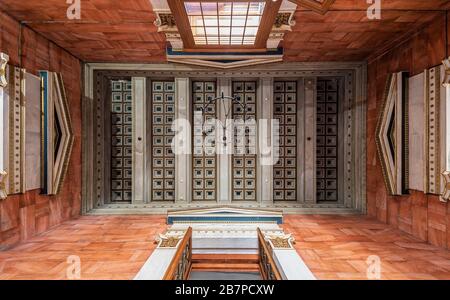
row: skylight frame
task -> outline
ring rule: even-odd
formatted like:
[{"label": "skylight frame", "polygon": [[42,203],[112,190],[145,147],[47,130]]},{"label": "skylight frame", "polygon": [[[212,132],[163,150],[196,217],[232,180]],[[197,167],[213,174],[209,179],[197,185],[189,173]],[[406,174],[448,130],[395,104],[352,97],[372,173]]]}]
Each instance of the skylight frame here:
[{"label": "skylight frame", "polygon": [[[267,50],[267,42],[282,1],[262,0],[167,0],[176,22],[178,30],[183,41],[183,50],[189,52],[219,52],[224,50],[228,51],[245,52],[258,52]],[[218,32],[219,42],[213,45],[209,44],[196,43],[194,39],[194,35],[191,29],[191,23],[184,3],[201,3],[210,3],[245,3],[258,2],[265,3],[264,9],[260,15],[259,26],[256,30],[256,35],[254,39],[254,43],[241,44],[226,44],[224,43],[220,44],[220,35]],[[246,28],[257,27],[255,26],[249,26]],[[220,30],[218,25],[216,30]],[[245,21],[248,21],[247,16]]]},{"label": "skylight frame", "polygon": [[209,46],[214,45],[235,46],[250,45],[254,46],[264,13],[266,1],[255,0],[243,1],[239,2],[227,0],[217,1],[200,1],[190,0],[183,3],[186,10],[194,39],[195,45]]}]

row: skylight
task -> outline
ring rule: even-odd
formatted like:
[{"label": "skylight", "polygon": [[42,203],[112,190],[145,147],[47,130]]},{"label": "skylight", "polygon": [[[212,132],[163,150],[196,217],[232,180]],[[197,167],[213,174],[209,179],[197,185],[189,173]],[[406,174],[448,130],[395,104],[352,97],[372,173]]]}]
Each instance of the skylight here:
[{"label": "skylight", "polygon": [[232,45],[236,46],[247,45],[254,45],[265,6],[265,2],[255,1],[243,2],[207,1],[203,2],[184,2],[185,7],[188,17],[194,39],[195,45]]}]

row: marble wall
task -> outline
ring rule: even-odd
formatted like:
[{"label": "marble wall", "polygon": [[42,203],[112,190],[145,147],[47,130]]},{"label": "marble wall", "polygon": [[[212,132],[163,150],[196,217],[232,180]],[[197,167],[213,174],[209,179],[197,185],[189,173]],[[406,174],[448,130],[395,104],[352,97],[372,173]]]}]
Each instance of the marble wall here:
[{"label": "marble wall", "polygon": [[441,202],[438,196],[432,195],[427,195],[422,192],[411,190],[410,195],[392,197],[388,195],[383,179],[381,167],[376,151],[375,132],[378,114],[381,107],[386,80],[389,73],[404,71],[409,71],[411,76],[421,73],[426,69],[441,64],[443,59],[449,56],[450,45],[448,41],[450,26],[444,13],[440,18],[436,18],[433,22],[419,32],[382,55],[369,60],[368,69],[367,143],[367,200],[368,214],[383,222],[393,226],[431,244],[441,247],[450,249],[450,204]]},{"label": "marble wall", "polygon": [[6,200],[0,200],[0,250],[10,247],[35,235],[45,231],[54,226],[66,220],[79,216],[81,201],[81,62],[69,53],[27,27],[21,25],[16,21],[0,11],[0,51],[6,53],[10,56],[10,64],[23,67],[29,72],[37,75],[37,70],[47,70],[57,72],[61,72],[65,83],[71,116],[74,128],[75,140],[71,160],[63,188],[60,194],[52,197],[40,195],[40,190],[34,190],[22,195],[9,196]]}]

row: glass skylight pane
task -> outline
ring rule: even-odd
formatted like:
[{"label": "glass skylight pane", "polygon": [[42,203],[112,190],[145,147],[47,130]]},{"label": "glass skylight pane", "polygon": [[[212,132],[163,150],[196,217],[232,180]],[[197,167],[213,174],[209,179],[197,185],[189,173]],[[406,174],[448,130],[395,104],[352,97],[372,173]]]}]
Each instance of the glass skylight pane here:
[{"label": "glass skylight pane", "polygon": [[255,36],[257,35],[258,27],[246,27],[245,32],[245,36]]},{"label": "glass skylight pane", "polygon": [[241,26],[245,26],[246,21],[246,17],[244,16],[233,16],[232,19],[232,26],[235,27]]},{"label": "glass skylight pane", "polygon": [[190,15],[201,15],[201,13],[200,2],[185,2],[185,6],[187,14]]},{"label": "glass skylight pane", "polygon": [[203,14],[204,15],[215,15],[215,17],[218,13],[217,12],[217,3],[215,2],[203,2],[201,3]]},{"label": "glass skylight pane", "polygon": [[220,30],[219,31],[221,36],[224,35],[225,35],[229,36],[231,33],[231,28],[229,27],[220,27]]},{"label": "glass skylight pane", "polygon": [[248,2],[233,2],[229,0],[227,2],[213,1],[184,2],[195,44],[200,45],[254,45],[265,7],[265,2],[255,0]]},{"label": "glass skylight pane", "polygon": [[219,19],[219,26],[231,26],[231,17],[229,16],[220,16]]},{"label": "glass skylight pane", "polygon": [[218,5],[218,9],[219,15],[231,15],[232,9],[232,2],[219,2]]},{"label": "glass skylight pane", "polygon": [[259,26],[260,22],[260,18],[262,17],[258,16],[249,16],[247,17],[247,21],[246,25],[249,26]]},{"label": "glass skylight pane", "polygon": [[265,7],[265,2],[250,2],[249,6],[248,15],[262,15]]},{"label": "glass skylight pane", "polygon": [[204,26],[203,23],[203,17],[201,16],[189,16],[189,21],[191,26]]},{"label": "glass skylight pane", "polygon": [[205,30],[206,30],[206,34],[208,38],[211,36],[217,36],[218,34],[218,27],[206,27]]},{"label": "glass skylight pane", "polygon": [[204,27],[191,27],[192,32],[195,38],[195,36],[205,36],[205,32]]},{"label": "glass skylight pane", "polygon": [[217,16],[204,16],[204,20],[205,26],[218,26],[218,20]]},{"label": "glass skylight pane", "polygon": [[232,30],[232,35],[235,36],[243,36],[244,32],[244,27],[233,27]]},{"label": "glass skylight pane", "polygon": [[249,3],[245,2],[234,2],[233,5],[233,15],[246,15],[248,9]]},{"label": "glass skylight pane", "polygon": [[207,41],[209,45],[218,45],[219,43],[219,38],[216,36],[212,36],[214,37],[208,37]]}]

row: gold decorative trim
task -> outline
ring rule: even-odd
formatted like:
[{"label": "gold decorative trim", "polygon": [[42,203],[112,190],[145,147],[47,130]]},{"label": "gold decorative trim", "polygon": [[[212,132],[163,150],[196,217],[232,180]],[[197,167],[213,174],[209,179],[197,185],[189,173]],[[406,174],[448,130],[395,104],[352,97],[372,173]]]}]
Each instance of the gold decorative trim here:
[{"label": "gold decorative trim", "polygon": [[443,192],[441,195],[441,201],[446,202],[449,200],[450,200],[450,173],[449,171],[445,171],[441,174],[444,180]]},{"label": "gold decorative trim", "polygon": [[2,170],[0,172],[0,200],[3,200],[7,198],[6,182],[7,178],[7,172],[6,172]]},{"label": "gold decorative trim", "polygon": [[4,88],[6,87],[8,83],[6,71],[7,64],[9,60],[9,56],[3,53],[0,53],[0,87]]}]

